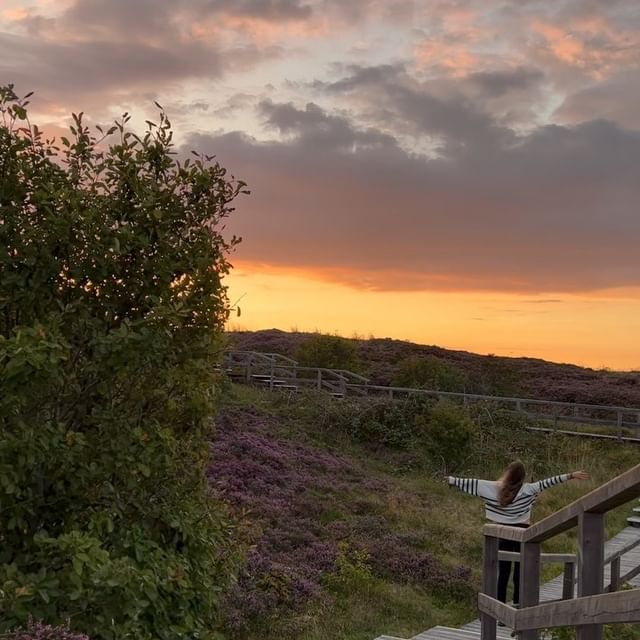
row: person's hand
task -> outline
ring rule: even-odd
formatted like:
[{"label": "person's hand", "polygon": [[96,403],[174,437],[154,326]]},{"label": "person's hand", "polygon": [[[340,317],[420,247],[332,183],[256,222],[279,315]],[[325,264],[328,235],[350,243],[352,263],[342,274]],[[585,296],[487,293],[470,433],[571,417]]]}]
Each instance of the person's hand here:
[{"label": "person's hand", "polygon": [[586,471],[582,470],[578,471],[575,471],[570,474],[570,479],[582,480],[586,480],[589,479],[589,475]]}]

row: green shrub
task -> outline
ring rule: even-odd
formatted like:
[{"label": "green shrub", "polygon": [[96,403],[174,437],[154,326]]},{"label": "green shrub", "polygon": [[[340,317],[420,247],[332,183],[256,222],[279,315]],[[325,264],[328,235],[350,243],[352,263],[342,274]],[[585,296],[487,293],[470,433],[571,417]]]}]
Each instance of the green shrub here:
[{"label": "green shrub", "polygon": [[364,550],[351,549],[347,542],[339,542],[335,562],[335,571],[325,577],[324,582],[329,591],[337,595],[344,595],[365,590],[371,586],[374,578],[368,555]]},{"label": "green shrub", "polygon": [[516,368],[506,359],[490,354],[481,358],[478,368],[470,373],[468,392],[487,395],[510,397],[522,396],[522,383],[520,375]]},{"label": "green shrub", "polygon": [[224,256],[231,247],[216,230],[243,186],[226,177],[224,168],[199,159],[179,164],[172,155],[170,126],[164,112],[142,139],[126,131],[127,116],[100,139],[116,132],[118,141],[108,147],[93,137],[77,114],[70,141],[63,137],[60,150],[43,139],[39,130],[27,122],[26,104],[8,87],[0,89],[0,361],[2,437],[0,441],[0,633],[25,623],[30,615],[51,625],[73,619],[74,628],[103,639],[212,637],[221,592],[230,578],[234,556],[233,529],[222,506],[208,495],[203,469],[208,460],[207,443],[215,400],[214,364],[220,350],[219,335],[229,311],[222,278],[230,268]]},{"label": "green shrub", "polygon": [[357,349],[351,341],[336,335],[317,334],[309,338],[299,345],[294,358],[303,366],[336,369],[344,369],[354,371],[359,369],[357,354]]},{"label": "green shrub", "polygon": [[422,441],[424,449],[431,459],[434,465],[442,468],[445,472],[454,471],[462,467],[475,450],[477,427],[463,408],[445,401],[439,401],[430,411],[426,421],[422,423]]},{"label": "green shrub", "polygon": [[463,371],[448,363],[433,356],[420,357],[412,356],[400,362],[392,384],[399,387],[418,388],[455,392],[465,392],[466,377]]}]

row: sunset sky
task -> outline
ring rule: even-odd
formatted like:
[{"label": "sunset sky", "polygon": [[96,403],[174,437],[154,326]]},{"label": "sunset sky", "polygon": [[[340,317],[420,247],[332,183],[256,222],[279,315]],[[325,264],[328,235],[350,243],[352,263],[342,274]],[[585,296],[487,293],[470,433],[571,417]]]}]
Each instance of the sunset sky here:
[{"label": "sunset sky", "polygon": [[397,338],[484,353],[531,356],[598,367],[640,370],[640,6],[636,0],[433,0],[0,0],[0,83],[14,82],[19,94],[34,90],[32,117],[53,134],[68,124],[70,111],[83,111],[101,125],[129,110],[136,128],[155,115],[154,99],[163,104],[175,127],[178,147],[214,154],[235,175],[249,183],[252,194],[239,200],[226,232],[244,237],[232,260],[236,268],[228,281],[232,301],[238,300],[243,314],[232,321],[232,327],[297,329]]}]

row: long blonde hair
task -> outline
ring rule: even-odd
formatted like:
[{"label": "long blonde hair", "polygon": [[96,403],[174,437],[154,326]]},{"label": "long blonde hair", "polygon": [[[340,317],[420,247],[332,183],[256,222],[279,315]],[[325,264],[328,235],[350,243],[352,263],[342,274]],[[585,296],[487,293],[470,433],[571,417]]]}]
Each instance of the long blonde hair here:
[{"label": "long blonde hair", "polygon": [[524,465],[519,459],[509,464],[498,481],[499,488],[498,495],[500,506],[505,507],[512,503],[524,483],[525,475],[526,474]]}]

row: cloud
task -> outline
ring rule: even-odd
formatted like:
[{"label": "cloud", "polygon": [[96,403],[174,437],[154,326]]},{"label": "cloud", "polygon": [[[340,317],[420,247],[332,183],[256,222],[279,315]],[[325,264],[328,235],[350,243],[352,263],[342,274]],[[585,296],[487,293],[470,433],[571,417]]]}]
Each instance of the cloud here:
[{"label": "cloud", "polygon": [[[365,108],[370,118],[380,126],[390,126],[401,132],[438,141],[441,153],[448,155],[462,152],[466,153],[473,148],[483,148],[507,142],[512,136],[511,130],[501,125],[489,111],[483,108],[483,102],[471,92],[466,92],[463,82],[456,80],[420,81],[411,76],[402,64],[373,67],[350,66],[348,76],[326,86],[327,91],[334,94],[348,94]],[[471,84],[478,82],[477,78],[471,80]]]},{"label": "cloud", "polygon": [[[15,83],[20,90],[36,90],[40,99],[48,102],[72,104],[74,108],[117,102],[124,96],[139,96],[151,90],[162,91],[196,80],[216,80],[226,74],[251,68],[282,55],[282,49],[272,45],[260,45],[239,34],[224,30],[224,25],[201,32],[202,26],[223,9],[203,0],[109,0],[76,0],[56,13],[43,14],[35,10],[24,11],[16,20],[11,31],[0,32],[0,75]],[[261,5],[261,11],[276,20],[287,3],[271,2],[271,9]]]},{"label": "cloud", "polygon": [[357,146],[337,142],[336,130],[343,128],[346,142],[368,135],[344,115],[328,114],[316,106],[297,109],[292,105],[272,103],[260,107],[267,118],[290,136],[281,141],[261,142],[239,133],[218,136],[192,135],[188,146],[214,154],[237,175],[249,182],[253,196],[242,202],[229,228],[246,238],[237,255],[242,260],[313,271],[330,279],[372,289],[478,289],[528,292],[581,291],[640,285],[640,267],[636,249],[640,240],[640,222],[634,208],[640,194],[635,178],[640,167],[640,134],[600,120],[573,127],[543,126],[525,136],[514,134],[487,145],[484,151],[437,158],[410,154],[387,138],[382,144]]},{"label": "cloud", "polygon": [[243,203],[232,225],[246,238],[242,259],[305,269],[366,288],[497,288],[530,292],[567,291],[638,285],[638,218],[633,207],[640,194],[636,182],[640,155],[637,75],[640,62],[640,15],[633,0],[560,0],[554,4],[520,0],[458,2],[454,0],[98,0],[36,0],[29,8],[15,0],[1,14],[5,31],[0,34],[0,75],[59,110],[95,110],[162,97],[160,101],[192,129],[215,131],[220,119],[269,138],[260,140],[242,132],[193,135],[188,144],[216,154],[252,186],[253,196]]},{"label": "cloud", "polygon": [[640,70],[636,69],[615,76],[606,80],[579,90],[567,96],[554,114],[554,119],[561,122],[573,124],[599,118],[607,119],[618,123],[628,128],[640,129],[640,111],[637,107],[640,100]]},{"label": "cloud", "polygon": [[384,134],[372,128],[364,130],[356,128],[346,117],[328,114],[317,105],[309,102],[303,110],[299,110],[292,103],[278,104],[266,99],[257,106],[267,125],[286,135],[294,135],[298,144],[312,148],[349,149],[384,146],[393,146],[397,143],[392,136]]},{"label": "cloud", "polygon": [[482,94],[491,98],[497,98],[502,97],[510,93],[516,93],[527,90],[538,85],[544,79],[544,73],[539,69],[521,66],[512,69],[488,71],[480,71],[471,73],[468,78],[469,82],[478,87]]},{"label": "cloud", "polygon": [[11,78],[17,85],[30,89],[36,88],[47,96],[84,95],[96,92],[120,92],[133,88],[139,91],[155,87],[160,83],[175,81],[187,77],[214,76],[221,74],[223,66],[220,56],[196,42],[178,49],[168,48],[161,49],[133,41],[128,43],[93,42],[60,43],[0,33],[0,75],[5,78]]}]

